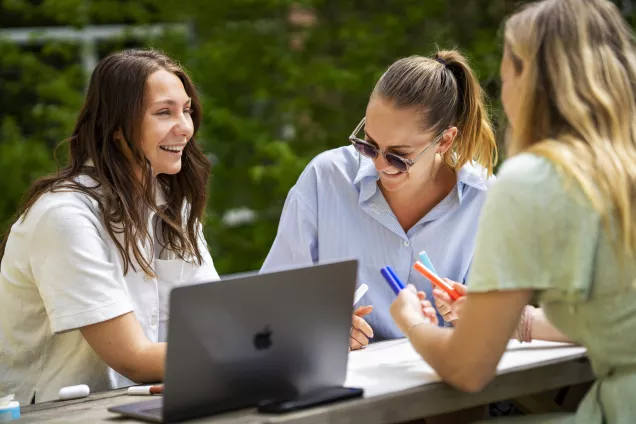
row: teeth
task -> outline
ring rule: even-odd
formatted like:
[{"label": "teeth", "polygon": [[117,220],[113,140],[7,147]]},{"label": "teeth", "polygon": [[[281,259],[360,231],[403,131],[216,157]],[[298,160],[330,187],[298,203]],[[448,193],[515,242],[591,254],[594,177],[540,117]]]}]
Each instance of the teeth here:
[{"label": "teeth", "polygon": [[179,152],[183,150],[184,146],[160,146],[161,149],[168,151],[175,152]]}]

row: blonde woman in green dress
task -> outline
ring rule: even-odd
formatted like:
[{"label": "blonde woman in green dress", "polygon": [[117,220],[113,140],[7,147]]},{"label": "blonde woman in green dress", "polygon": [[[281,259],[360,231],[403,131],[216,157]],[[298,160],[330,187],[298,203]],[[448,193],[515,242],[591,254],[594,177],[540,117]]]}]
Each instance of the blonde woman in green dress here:
[{"label": "blonde woman in green dress", "polygon": [[510,124],[509,159],[504,164],[483,208],[477,237],[475,255],[468,281],[468,292],[454,329],[436,327],[423,318],[420,301],[412,287],[402,291],[390,309],[394,320],[424,359],[450,384],[465,391],[478,392],[494,377],[497,365],[528,304],[537,302],[542,306],[537,323],[547,337],[574,341],[586,347],[597,379],[573,415],[519,417],[524,422],[551,422],[623,424],[636,422],[636,280],[636,57],[633,36],[616,7],[609,0],[546,0],[528,5],[506,21],[504,55],[501,68],[503,105]]}]

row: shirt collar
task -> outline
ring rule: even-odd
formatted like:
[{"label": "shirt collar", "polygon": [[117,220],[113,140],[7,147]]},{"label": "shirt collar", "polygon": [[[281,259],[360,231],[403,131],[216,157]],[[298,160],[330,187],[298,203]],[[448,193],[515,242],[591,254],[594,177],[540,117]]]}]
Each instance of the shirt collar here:
[{"label": "shirt collar", "polygon": [[377,181],[379,177],[378,173],[372,160],[358,154],[359,160],[358,172],[354,180],[354,185],[359,189],[359,203],[364,202],[374,195],[377,189]]},{"label": "shirt collar", "polygon": [[[359,191],[359,203],[363,203],[373,196],[377,190],[377,181],[379,177],[378,173],[372,160],[358,154],[359,158],[359,165],[357,174],[353,182]],[[457,173],[457,182],[456,187],[458,197],[461,205],[464,186],[468,186],[483,191],[488,190],[488,179],[487,170],[480,165],[473,162],[467,162]]]},{"label": "shirt collar", "polygon": [[458,172],[458,181],[464,184],[482,191],[487,191],[488,187],[488,173],[486,169],[480,165],[476,163],[471,161],[464,165]]}]

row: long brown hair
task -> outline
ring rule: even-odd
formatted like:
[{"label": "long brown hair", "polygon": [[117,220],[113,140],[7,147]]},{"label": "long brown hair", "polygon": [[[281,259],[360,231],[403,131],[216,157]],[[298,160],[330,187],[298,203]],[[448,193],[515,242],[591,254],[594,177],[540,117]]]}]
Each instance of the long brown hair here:
[{"label": "long brown hair", "polygon": [[444,162],[456,171],[470,161],[475,161],[484,167],[491,175],[497,160],[497,145],[488,114],[483,91],[477,78],[463,55],[455,50],[440,50],[433,57],[413,56],[400,59],[390,66],[377,83],[372,94],[390,101],[398,108],[412,108],[420,111],[422,118],[422,130],[429,130],[437,135],[450,126],[457,126],[458,134],[450,149],[443,156]]},{"label": "long brown hair", "polygon": [[575,180],[603,219],[609,234],[613,232],[611,221],[616,221],[618,232],[615,247],[620,247],[632,258],[636,252],[636,53],[633,33],[614,4],[606,0],[549,0],[529,4],[508,19],[505,25],[505,49],[511,60],[519,77],[518,94],[523,103],[511,124],[510,151],[514,153],[528,151],[547,158],[565,175]]},{"label": "long brown hair", "polygon": [[[67,140],[69,148],[69,164],[53,175],[42,178],[34,183],[26,193],[24,203],[19,207],[16,220],[25,216],[36,201],[45,193],[58,190],[73,190],[85,193],[97,201],[107,231],[116,244],[124,262],[124,273],[128,272],[129,267],[135,268],[131,254],[147,276],[154,276],[150,258],[146,258],[140,246],[154,246],[148,228],[149,211],[154,211],[160,219],[162,247],[168,248],[184,260],[196,260],[199,264],[203,261],[198,236],[207,196],[206,186],[210,170],[210,162],[196,144],[195,139],[201,120],[201,107],[196,88],[187,74],[176,62],[158,51],[134,49],[111,54],[99,62],[92,74],[84,104],[79,114],[71,137]],[[136,141],[146,106],[146,83],[150,75],[161,69],[171,72],[180,79],[191,101],[192,116],[194,131],[182,154],[182,168],[178,174],[154,176],[150,164]],[[167,201],[166,207],[159,208],[156,203],[157,189],[162,190]],[[87,175],[96,181],[96,185],[90,187],[77,181],[79,175]],[[0,246],[0,259],[4,256],[8,233]],[[127,142],[127,146],[114,140],[118,131]],[[123,234],[123,243],[117,239],[116,234]],[[134,171],[141,168],[141,179]],[[92,166],[85,166],[91,160]]]}]

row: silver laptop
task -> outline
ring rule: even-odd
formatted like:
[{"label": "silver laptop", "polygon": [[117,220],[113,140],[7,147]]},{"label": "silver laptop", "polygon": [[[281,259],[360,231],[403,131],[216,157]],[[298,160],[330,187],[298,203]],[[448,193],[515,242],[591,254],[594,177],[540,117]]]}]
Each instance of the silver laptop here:
[{"label": "silver laptop", "polygon": [[171,293],[164,395],[148,401],[109,408],[109,411],[152,422],[174,422],[256,405],[261,402],[286,399],[296,395],[343,384],[346,376],[353,297],[356,283],[358,263],[352,260],[269,273],[226,277],[222,281],[175,288]]}]

